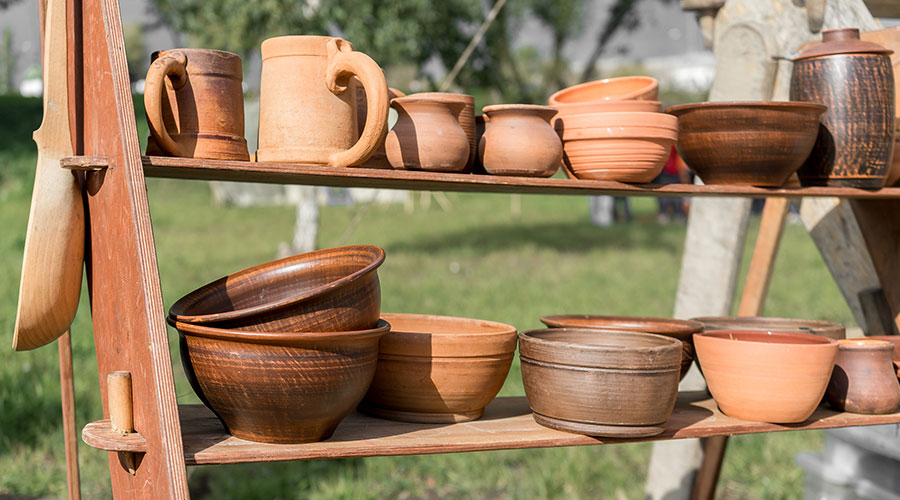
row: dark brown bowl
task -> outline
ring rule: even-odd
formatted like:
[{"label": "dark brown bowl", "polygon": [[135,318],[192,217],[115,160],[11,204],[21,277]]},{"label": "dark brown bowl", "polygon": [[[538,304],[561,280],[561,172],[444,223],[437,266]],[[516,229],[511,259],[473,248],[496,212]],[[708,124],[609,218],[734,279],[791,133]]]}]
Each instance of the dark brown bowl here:
[{"label": "dark brown bowl", "polygon": [[375,327],[379,319],[381,298],[377,269],[385,259],[384,251],[377,246],[360,245],[321,250],[297,255],[250,268],[222,278],[191,292],[174,303],[169,310],[169,318],[176,321],[211,326],[218,328],[262,332],[291,332],[310,331],[333,332],[363,330]]},{"label": "dark brown bowl", "polygon": [[703,324],[695,321],[682,320],[663,318],[616,316],[588,315],[553,315],[539,318],[546,326],[553,328],[581,328],[606,329],[657,334],[677,339],[682,342],[682,356],[680,372],[680,377],[683,378],[689,369],[694,359],[693,334],[702,332],[704,328]]},{"label": "dark brown bowl", "polygon": [[748,330],[813,334],[838,340],[846,337],[844,325],[838,323],[816,320],[770,317],[740,317],[730,316],[728,317],[700,317],[691,319],[703,324],[705,331],[720,330]]},{"label": "dark brown bowl", "polygon": [[200,398],[219,418],[230,433],[238,438],[259,442],[287,444],[319,441],[330,437],[339,423],[362,399],[372,381],[376,369],[379,338],[390,330],[390,324],[379,320],[377,328],[361,331],[341,332],[264,333],[227,330],[174,321],[170,317],[167,321],[179,331],[182,361],[189,381]]},{"label": "dark brown bowl", "polygon": [[705,102],[671,107],[665,111],[679,118],[678,151],[689,167],[707,184],[721,184],[777,187],[783,185],[793,173],[797,171],[812,151],[819,129],[819,117],[828,108],[818,104],[798,102]]}]

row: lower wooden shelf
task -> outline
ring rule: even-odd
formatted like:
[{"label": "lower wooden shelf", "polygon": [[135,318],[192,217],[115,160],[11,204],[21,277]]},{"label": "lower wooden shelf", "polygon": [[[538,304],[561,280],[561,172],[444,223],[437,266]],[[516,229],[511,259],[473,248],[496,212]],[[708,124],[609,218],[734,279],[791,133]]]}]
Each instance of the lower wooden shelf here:
[{"label": "lower wooden shelf", "polygon": [[[596,438],[552,430],[535,423],[525,397],[505,397],[495,399],[487,408],[482,418],[472,422],[445,425],[402,423],[379,419],[354,412],[343,420],[332,438],[323,442],[291,445],[276,445],[250,442],[229,435],[215,416],[202,405],[180,405],[180,417],[187,465],[195,465],[358,457],[406,455],[621,443],[626,442],[691,438],[754,433],[900,423],[900,412],[886,415],[862,415],[836,412],[820,407],[805,423],[785,425],[751,422],[730,418],[720,413],[713,400],[704,392],[680,393],[675,410],[662,434],[649,438],[623,440]],[[122,436],[113,432],[107,419],[87,424],[82,434],[86,444],[103,450],[146,452],[146,442],[137,434]]]}]

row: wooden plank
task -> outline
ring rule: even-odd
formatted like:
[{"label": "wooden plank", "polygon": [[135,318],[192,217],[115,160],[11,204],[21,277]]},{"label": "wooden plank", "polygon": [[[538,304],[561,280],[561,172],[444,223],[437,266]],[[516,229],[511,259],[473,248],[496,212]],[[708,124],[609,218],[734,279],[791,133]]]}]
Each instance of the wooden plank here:
[{"label": "wooden plank", "polygon": [[900,329],[900,201],[891,200],[871,201],[851,200],[851,205],[857,221],[889,307],[893,316],[895,325]]},{"label": "wooden plank", "polygon": [[74,378],[72,360],[71,337],[70,331],[68,330],[57,340],[58,346],[61,392],[62,415],[64,436],[66,463],[66,473],[68,496],[69,500],[80,500],[81,496],[80,487],[80,478],[77,447],[78,443],[77,434],[77,425],[75,407]]},{"label": "wooden plank", "polygon": [[759,316],[762,312],[772,274],[775,259],[784,227],[785,220],[790,204],[790,198],[771,198],[766,200],[761,219],[761,223],[755,244],[754,251],[744,286],[738,312],[738,316]]}]

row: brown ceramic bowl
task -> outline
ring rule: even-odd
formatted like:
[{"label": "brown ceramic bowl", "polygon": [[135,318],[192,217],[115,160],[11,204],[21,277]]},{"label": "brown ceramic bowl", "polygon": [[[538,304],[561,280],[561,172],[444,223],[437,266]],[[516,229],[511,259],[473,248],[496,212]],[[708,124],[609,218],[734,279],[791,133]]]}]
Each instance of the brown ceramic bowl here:
[{"label": "brown ceramic bowl", "polygon": [[830,338],[810,334],[737,330],[716,330],[693,335],[698,361],[702,368],[709,390],[722,412],[730,417],[752,421],[778,423],[798,423],[808,419],[822,399],[831,375],[838,348],[837,342]]},{"label": "brown ceramic bowl", "polygon": [[546,326],[553,328],[584,328],[605,329],[656,334],[678,339],[682,344],[682,355],[680,373],[682,379],[689,369],[694,359],[693,334],[702,332],[704,327],[701,322],[661,318],[618,316],[583,315],[554,315],[539,318]]},{"label": "brown ceramic bowl", "polygon": [[837,340],[845,338],[845,327],[839,323],[817,320],[771,317],[742,317],[730,316],[728,317],[698,317],[691,320],[703,323],[705,331],[732,329],[812,334],[831,338]]},{"label": "brown ceramic bowl", "polygon": [[482,320],[419,314],[383,314],[382,318],[392,324],[391,333],[381,338],[378,364],[374,380],[359,409],[364,412],[386,419],[422,423],[448,423],[468,421],[481,417],[485,407],[496,395],[506,379],[516,347],[516,328],[505,324]]},{"label": "brown ceramic bowl", "polygon": [[527,398],[537,422],[548,427],[586,435],[617,437],[645,437],[659,434],[674,408],[679,378],[682,347],[680,341],[659,335],[611,330],[556,328],[523,332],[519,334],[519,349],[523,381]]},{"label": "brown ceramic bowl", "polygon": [[390,330],[390,324],[381,320],[375,329],[343,332],[263,333],[221,329],[174,321],[170,317],[167,321],[179,331],[182,360],[188,379],[200,398],[219,418],[232,435],[246,440],[282,444],[318,441],[330,437],[339,423],[359,402],[367,391],[376,370],[379,338]]},{"label": "brown ceramic bowl", "polygon": [[689,167],[707,184],[721,184],[777,187],[783,185],[791,175],[797,171],[812,151],[819,129],[819,116],[828,108],[819,104],[795,102],[705,102],[671,107],[665,111],[679,118],[678,151]]},{"label": "brown ceramic bowl", "polygon": [[624,76],[587,82],[563,89],[550,96],[549,103],[552,107],[561,104],[578,103],[611,100],[639,100],[658,101],[658,81],[652,77],[642,76]]},{"label": "brown ceramic bowl", "polygon": [[885,336],[871,336],[865,338],[877,340],[882,340],[890,342],[893,346],[892,358],[897,374],[898,378],[900,378],[900,335],[889,335]]},{"label": "brown ceramic bowl", "polygon": [[385,259],[384,251],[377,246],[359,245],[314,251],[263,264],[222,278],[193,291],[174,303],[169,310],[169,318],[177,321],[245,331],[268,332],[329,331],[352,331],[373,328],[378,322],[380,311],[380,286],[376,270]]}]

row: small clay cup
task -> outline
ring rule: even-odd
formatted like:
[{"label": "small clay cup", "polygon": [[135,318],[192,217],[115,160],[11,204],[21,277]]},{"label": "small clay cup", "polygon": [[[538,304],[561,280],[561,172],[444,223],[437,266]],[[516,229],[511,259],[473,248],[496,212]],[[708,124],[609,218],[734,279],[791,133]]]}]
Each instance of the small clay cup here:
[{"label": "small clay cup", "polygon": [[433,92],[425,92],[412,95],[425,98],[442,96],[462,102],[464,106],[458,117],[459,123],[468,138],[469,146],[469,156],[464,171],[471,172],[475,164],[478,151],[478,143],[476,139],[476,127],[474,109],[474,97],[468,94]]},{"label": "small clay cup", "polygon": [[893,346],[892,360],[896,370],[898,378],[900,378],[900,335],[889,335],[885,336],[872,336],[867,338],[875,340],[881,340],[890,342]]},{"label": "small clay cup", "polygon": [[896,411],[900,402],[900,387],[892,359],[894,347],[890,342],[868,338],[861,339],[846,339],[838,341],[839,347],[834,369],[825,396],[828,403],[836,410],[862,414],[886,414]]},{"label": "small clay cup", "polygon": [[460,124],[460,116],[466,105],[457,98],[452,96],[436,95],[423,97],[412,95],[393,99],[390,106],[398,111],[398,120],[387,136],[385,143],[387,159],[393,168],[446,172],[463,172],[468,164],[469,152],[469,140]]},{"label": "small clay cup", "polygon": [[499,175],[537,177],[551,177],[559,168],[562,161],[562,145],[559,137],[550,124],[550,120],[556,113],[556,109],[548,106],[515,104],[486,106],[483,110],[484,114],[490,118],[491,127],[486,129],[479,143],[478,155],[484,169],[488,174]]}]

